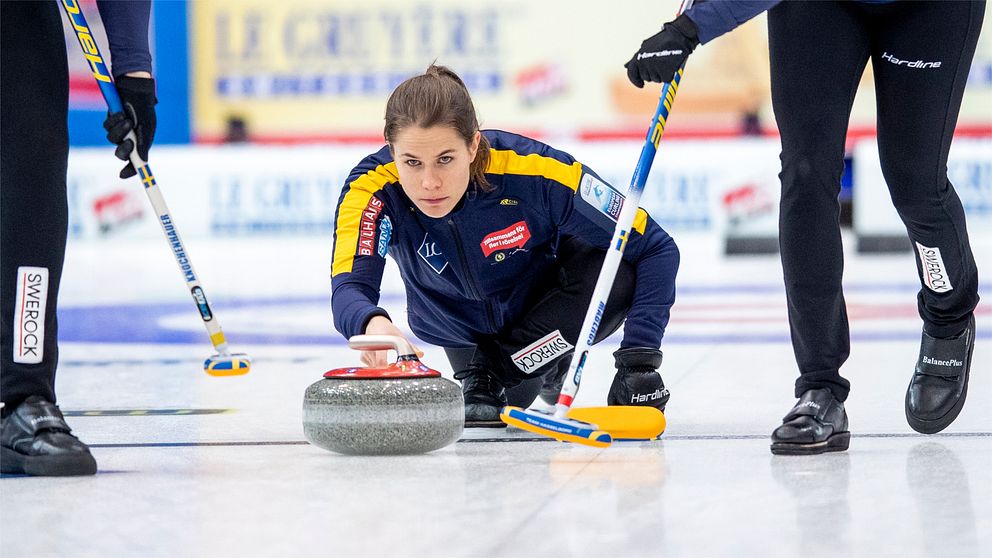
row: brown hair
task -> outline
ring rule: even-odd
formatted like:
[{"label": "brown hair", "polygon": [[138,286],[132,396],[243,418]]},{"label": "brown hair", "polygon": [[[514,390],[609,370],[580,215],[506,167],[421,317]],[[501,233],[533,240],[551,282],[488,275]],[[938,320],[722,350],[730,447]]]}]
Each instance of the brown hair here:
[{"label": "brown hair", "polygon": [[[427,128],[439,125],[450,126],[470,145],[479,127],[474,106],[467,88],[459,76],[447,67],[431,64],[424,74],[409,78],[398,86],[387,101],[385,116],[384,136],[391,149],[398,133],[411,126]],[[477,153],[470,166],[470,176],[483,191],[492,189],[484,176],[490,160],[490,145],[485,136],[481,136]]]}]

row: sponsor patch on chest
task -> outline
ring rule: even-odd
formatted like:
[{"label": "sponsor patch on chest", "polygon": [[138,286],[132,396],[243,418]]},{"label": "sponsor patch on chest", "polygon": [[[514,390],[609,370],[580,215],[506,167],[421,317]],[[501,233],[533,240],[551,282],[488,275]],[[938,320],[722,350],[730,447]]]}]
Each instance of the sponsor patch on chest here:
[{"label": "sponsor patch on chest", "polygon": [[493,253],[497,251],[524,247],[531,237],[531,233],[526,222],[522,220],[504,229],[490,233],[484,237],[480,244],[484,256],[488,257]]},{"label": "sponsor patch on chest", "polygon": [[424,239],[417,251],[418,255],[438,274],[441,274],[448,264],[446,259],[434,241],[430,239],[428,234],[425,233]]},{"label": "sponsor patch on chest", "polygon": [[562,337],[560,330],[556,330],[510,356],[515,364],[523,373],[530,374],[539,368],[571,350],[574,346]]}]

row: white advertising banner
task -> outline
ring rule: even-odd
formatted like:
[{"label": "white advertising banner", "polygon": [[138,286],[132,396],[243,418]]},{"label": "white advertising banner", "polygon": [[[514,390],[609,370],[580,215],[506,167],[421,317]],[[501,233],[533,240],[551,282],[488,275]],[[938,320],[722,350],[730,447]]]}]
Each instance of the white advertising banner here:
[{"label": "white advertising banner", "polygon": [[[722,236],[777,237],[779,190],[779,143],[777,139],[752,138],[731,140],[685,141],[662,141],[639,204],[669,232],[707,231]],[[621,191],[627,190],[642,144],[637,142],[613,142],[609,143],[580,143],[560,146],[592,168],[602,177]]]},{"label": "white advertising banner", "polygon": [[[164,147],[153,148],[151,167],[182,236],[330,235],[339,192],[348,173],[359,160],[378,147],[330,146],[280,147],[231,146],[191,147]],[[70,155],[68,179],[70,211],[70,235],[79,238],[98,238],[124,234],[128,236],[160,234],[152,209],[137,178],[125,181],[117,178],[120,164],[107,148],[73,149]]]},{"label": "white advertising banner", "polygon": [[[882,174],[877,142],[873,140],[865,140],[858,143],[854,149],[853,222],[861,246],[872,245],[872,240],[887,239],[899,239],[907,250],[910,246],[906,236],[906,230],[891,201],[888,188]],[[965,209],[969,233],[974,236],[992,234],[992,140],[984,139],[956,138],[952,144],[948,162],[948,176]]]},{"label": "white advertising banner", "polygon": [[[186,237],[206,236],[223,237],[297,235],[331,236],[338,195],[349,172],[364,156],[380,148],[376,145],[320,145],[300,147],[233,146],[155,147],[151,166],[181,234]],[[662,143],[640,203],[667,231],[711,232],[715,234],[775,236],[778,199],[778,140],[754,139],[715,141],[687,141]],[[74,238],[105,238],[117,235],[148,236],[159,234],[157,221],[137,179],[123,181],[116,178],[120,164],[106,148],[72,150],[69,169],[70,233]],[[626,192],[642,145],[639,141],[556,144],[589,166],[620,191]]]}]

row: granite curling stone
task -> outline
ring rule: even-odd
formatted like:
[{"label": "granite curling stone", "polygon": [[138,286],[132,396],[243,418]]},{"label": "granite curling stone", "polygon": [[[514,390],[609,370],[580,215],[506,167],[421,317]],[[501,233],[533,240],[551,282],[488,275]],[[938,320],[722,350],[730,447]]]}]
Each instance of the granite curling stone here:
[{"label": "granite curling stone", "polygon": [[419,361],[409,343],[400,337],[384,335],[358,335],[349,340],[349,347],[360,350],[396,350],[398,357],[396,363],[380,368],[345,368],[328,371],[322,379],[309,386],[304,395],[303,410],[303,423],[306,439],[317,447],[344,454],[365,455],[416,454],[439,449],[454,442],[461,436],[464,426],[464,402],[461,387]]}]

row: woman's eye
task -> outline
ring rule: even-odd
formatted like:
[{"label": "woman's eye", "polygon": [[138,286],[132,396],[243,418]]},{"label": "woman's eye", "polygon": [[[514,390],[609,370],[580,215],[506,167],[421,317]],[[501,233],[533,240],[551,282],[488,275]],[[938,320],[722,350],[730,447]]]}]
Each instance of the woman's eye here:
[{"label": "woman's eye", "polygon": [[438,160],[438,162],[442,164],[446,164],[450,163],[453,159],[453,157],[451,156],[441,156]]}]

